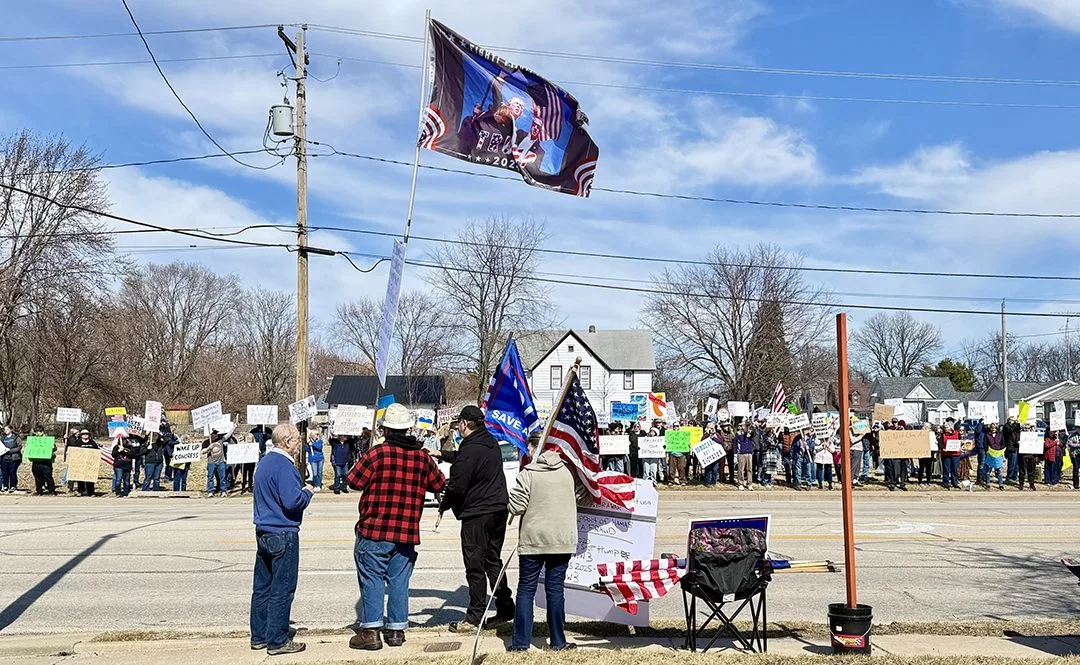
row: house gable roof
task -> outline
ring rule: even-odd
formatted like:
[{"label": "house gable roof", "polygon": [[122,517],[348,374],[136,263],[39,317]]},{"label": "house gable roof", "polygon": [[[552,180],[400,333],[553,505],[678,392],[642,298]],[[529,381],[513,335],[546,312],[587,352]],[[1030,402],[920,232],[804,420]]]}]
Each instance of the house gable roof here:
[{"label": "house gable roof", "polygon": [[[1010,401],[1014,400],[1025,399],[1054,385],[1053,383],[1009,381],[1009,393]],[[1002,383],[997,381],[986,388],[980,395],[981,401],[985,401],[992,391],[996,390],[1000,393],[1002,390]]]},{"label": "house gable roof", "polygon": [[882,402],[886,399],[906,398],[921,385],[923,386],[930,396],[921,398],[912,397],[911,399],[958,400],[958,394],[949,378],[945,377],[877,377],[874,381],[874,387],[878,393],[877,400]]},{"label": "house gable roof", "polygon": [[599,361],[610,371],[625,371],[629,370],[648,371],[655,371],[655,360],[651,332],[644,330],[597,330],[593,332],[588,330],[573,329],[565,331],[535,331],[522,333],[518,341],[519,352],[526,369],[533,370],[556,348],[563,343],[568,336],[572,335]]}]

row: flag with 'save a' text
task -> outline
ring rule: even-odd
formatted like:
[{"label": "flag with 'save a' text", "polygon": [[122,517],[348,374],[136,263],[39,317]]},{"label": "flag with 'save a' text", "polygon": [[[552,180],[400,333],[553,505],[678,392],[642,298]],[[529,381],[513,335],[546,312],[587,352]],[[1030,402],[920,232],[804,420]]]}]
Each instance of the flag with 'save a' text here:
[{"label": "flag with 'save a' text", "polygon": [[599,150],[586,130],[587,118],[572,95],[541,76],[485,51],[439,22],[430,20],[429,29],[433,49],[431,97],[421,125],[419,146],[474,163],[515,171],[530,185],[583,197],[589,196]]},{"label": "flag with 'save a' text", "polygon": [[487,392],[482,404],[485,414],[485,425],[489,432],[495,439],[511,443],[517,447],[523,456],[528,457],[527,440],[532,431],[539,426],[539,418],[518,351],[515,340],[510,339],[504,352],[503,357],[489,384]]}]

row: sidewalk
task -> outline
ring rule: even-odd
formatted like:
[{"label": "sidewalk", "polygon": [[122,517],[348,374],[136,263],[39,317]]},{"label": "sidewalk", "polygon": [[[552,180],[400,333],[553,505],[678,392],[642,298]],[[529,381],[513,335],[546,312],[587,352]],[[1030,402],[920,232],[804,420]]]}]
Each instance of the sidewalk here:
[{"label": "sidewalk", "polygon": [[[473,638],[445,632],[416,630],[408,633],[406,644],[400,648],[384,648],[377,652],[356,651],[347,647],[350,633],[310,635],[299,637],[308,644],[308,651],[292,656],[267,656],[265,651],[251,652],[247,638],[209,638],[116,642],[92,642],[93,635],[18,637],[0,637],[0,665],[112,665],[116,663],[137,663],[141,665],[235,665],[366,662],[442,660],[465,663],[471,655]],[[1039,659],[1080,653],[1080,636],[1058,637],[979,637],[912,635],[887,635],[873,638],[874,655],[906,657],[991,657],[1025,659]],[[570,636],[581,648],[575,653],[574,661],[593,660],[589,656],[594,652],[597,661],[610,659],[612,650],[637,652],[632,662],[679,660],[689,652],[675,650],[681,648],[681,639],[661,637],[639,638],[626,637],[610,638]],[[769,641],[769,655],[794,657],[832,654],[826,638],[778,638]],[[504,654],[499,660],[505,662],[520,659],[518,655],[505,655],[504,638],[485,633],[477,653],[491,656]],[[726,642],[721,651],[730,656],[736,654]],[[544,641],[539,637],[534,643],[539,649]]]}]

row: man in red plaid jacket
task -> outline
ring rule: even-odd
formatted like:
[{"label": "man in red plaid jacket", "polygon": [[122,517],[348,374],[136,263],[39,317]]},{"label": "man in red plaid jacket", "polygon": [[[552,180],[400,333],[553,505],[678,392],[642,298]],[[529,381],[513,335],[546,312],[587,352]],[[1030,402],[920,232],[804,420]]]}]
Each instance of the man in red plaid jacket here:
[{"label": "man in red plaid jacket", "polygon": [[[390,646],[400,646],[405,642],[404,632],[408,625],[409,583],[417,555],[414,547],[420,543],[420,523],[426,493],[440,493],[447,480],[434,461],[418,440],[406,433],[415,425],[415,418],[405,406],[395,403],[387,407],[382,425],[386,444],[372,447],[362,455],[347,476],[349,486],[361,492],[354,557],[359,577],[363,608],[361,631],[350,639],[350,647],[365,650],[381,650],[383,641],[380,631],[385,629],[385,643]],[[385,625],[383,599],[385,594],[387,598]]]}]

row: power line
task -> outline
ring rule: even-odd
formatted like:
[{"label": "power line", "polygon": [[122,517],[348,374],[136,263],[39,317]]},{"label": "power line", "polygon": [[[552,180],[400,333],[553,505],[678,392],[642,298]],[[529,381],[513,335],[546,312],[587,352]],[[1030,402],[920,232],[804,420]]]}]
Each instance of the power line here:
[{"label": "power line", "polygon": [[[252,24],[248,25],[225,26],[133,32],[117,33],[107,33],[64,35],[1,36],[0,42],[52,41],[128,37],[140,35],[167,35],[230,31],[238,31],[269,28],[276,28],[278,24]],[[290,23],[281,25],[294,26],[299,25]]]},{"label": "power line", "polygon": [[268,170],[284,163],[285,157],[281,158],[277,163],[267,166],[258,166],[247,163],[239,159],[223,147],[203,126],[199,120],[183,100],[173,86],[159,64],[144,34],[138,24],[126,0],[122,0],[123,5],[145,48],[160,76],[176,99],[192,119],[203,134],[218,148],[235,162],[246,167],[258,170]]},{"label": "power line", "polygon": [[[71,68],[153,64],[154,60],[126,60],[122,61],[102,61],[80,62],[28,64],[8,65],[0,66],[0,70],[44,69],[55,68]],[[170,58],[159,58],[158,63],[175,63],[265,58],[274,57],[280,57],[280,53],[264,53],[260,54],[248,54]]]},{"label": "power line", "polygon": [[[948,83],[993,84],[1049,86],[1080,86],[1080,81],[1068,80],[1008,78],[918,74],[786,68],[678,61],[668,61],[555,51],[506,46],[480,45],[489,50],[566,59],[630,65],[696,69],[760,74],[841,78],[850,78]],[[308,24],[310,29],[356,36],[414,43],[423,43],[423,37],[315,24]]]}]

